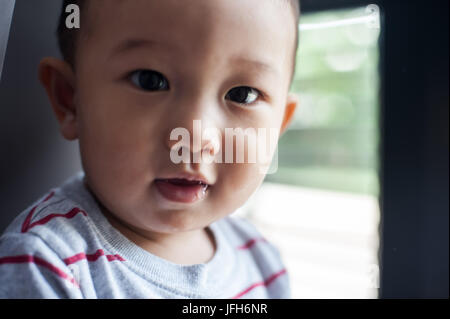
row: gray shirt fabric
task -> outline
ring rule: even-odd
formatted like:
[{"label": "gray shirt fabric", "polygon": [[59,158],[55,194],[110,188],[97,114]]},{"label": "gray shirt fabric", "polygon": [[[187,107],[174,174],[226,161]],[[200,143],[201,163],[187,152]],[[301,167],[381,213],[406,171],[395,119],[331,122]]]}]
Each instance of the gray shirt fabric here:
[{"label": "gray shirt fabric", "polygon": [[245,219],[229,216],[213,223],[209,226],[216,243],[216,252],[211,260],[204,264],[184,265],[176,264],[152,254],[133,243],[112,226],[102,213],[95,200],[82,182],[85,173],[81,172],[68,180],[61,186],[53,189],[16,217],[0,238],[0,298],[290,298],[290,290],[288,276],[277,249],[263,238],[256,228]]}]

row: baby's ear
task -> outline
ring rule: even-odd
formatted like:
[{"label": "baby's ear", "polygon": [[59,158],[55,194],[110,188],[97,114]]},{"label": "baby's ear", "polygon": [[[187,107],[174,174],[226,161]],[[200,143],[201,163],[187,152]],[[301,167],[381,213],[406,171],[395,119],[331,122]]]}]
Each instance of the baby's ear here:
[{"label": "baby's ear", "polygon": [[280,137],[285,132],[292,120],[294,116],[295,112],[296,109],[299,104],[299,96],[293,93],[289,93],[287,97],[287,98],[282,124],[280,130]]},{"label": "baby's ear", "polygon": [[76,109],[74,101],[74,75],[72,69],[68,63],[59,59],[51,57],[43,58],[39,65],[39,78],[41,83],[45,88],[53,110],[59,123],[61,134],[68,140],[73,140],[79,137],[78,136],[76,121]]}]

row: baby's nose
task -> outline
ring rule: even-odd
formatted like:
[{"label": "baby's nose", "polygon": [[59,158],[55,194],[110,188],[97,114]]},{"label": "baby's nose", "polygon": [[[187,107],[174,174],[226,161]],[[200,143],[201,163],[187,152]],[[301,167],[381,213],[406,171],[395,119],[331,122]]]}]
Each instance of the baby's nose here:
[{"label": "baby's nose", "polygon": [[190,154],[200,154],[203,156],[214,156],[219,153],[221,145],[221,134],[219,129],[215,126],[207,125],[203,120],[196,119],[187,127],[175,127],[170,133],[166,144],[171,152],[179,152],[184,147]]}]

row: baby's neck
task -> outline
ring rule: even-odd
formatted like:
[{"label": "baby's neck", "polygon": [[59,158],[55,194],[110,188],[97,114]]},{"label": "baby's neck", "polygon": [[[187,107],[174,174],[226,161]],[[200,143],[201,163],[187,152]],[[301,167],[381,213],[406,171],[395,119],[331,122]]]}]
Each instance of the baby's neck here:
[{"label": "baby's neck", "polygon": [[111,225],[115,228],[131,241],[145,250],[159,257],[174,263],[186,265],[206,263],[213,257],[216,249],[213,236],[209,228],[205,228],[192,231],[171,234],[151,232],[136,228],[120,220],[103,206],[100,207],[103,214],[107,219]]},{"label": "baby's neck", "polygon": [[207,228],[191,231],[172,234],[158,233],[145,231],[138,229],[119,220],[113,214],[106,212],[102,212],[111,224],[115,228],[131,241],[145,250],[159,257],[174,263],[186,265],[206,263],[214,256],[215,250],[215,244],[211,231]]}]

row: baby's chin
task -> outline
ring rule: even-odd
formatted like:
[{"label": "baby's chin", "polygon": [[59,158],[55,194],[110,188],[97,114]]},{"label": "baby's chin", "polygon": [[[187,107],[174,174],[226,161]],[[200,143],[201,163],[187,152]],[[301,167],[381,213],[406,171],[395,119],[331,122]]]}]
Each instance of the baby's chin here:
[{"label": "baby's chin", "polygon": [[139,219],[142,219],[140,223],[137,223],[136,227],[145,231],[153,233],[168,234],[177,234],[177,233],[194,231],[203,229],[212,223],[213,221],[210,216],[206,217],[203,216],[204,214],[200,212],[185,211],[179,210],[168,210],[164,211],[155,211],[149,216],[147,215],[139,216]]},{"label": "baby's chin", "polygon": [[130,209],[132,216],[125,214],[120,218],[127,219],[130,224],[145,231],[163,233],[169,234],[174,233],[191,231],[204,228],[216,220],[222,217],[223,213],[219,207],[215,208],[213,204],[205,199],[195,205],[188,205],[180,203],[174,203],[168,204],[165,202],[162,206],[154,200],[148,200]]}]

